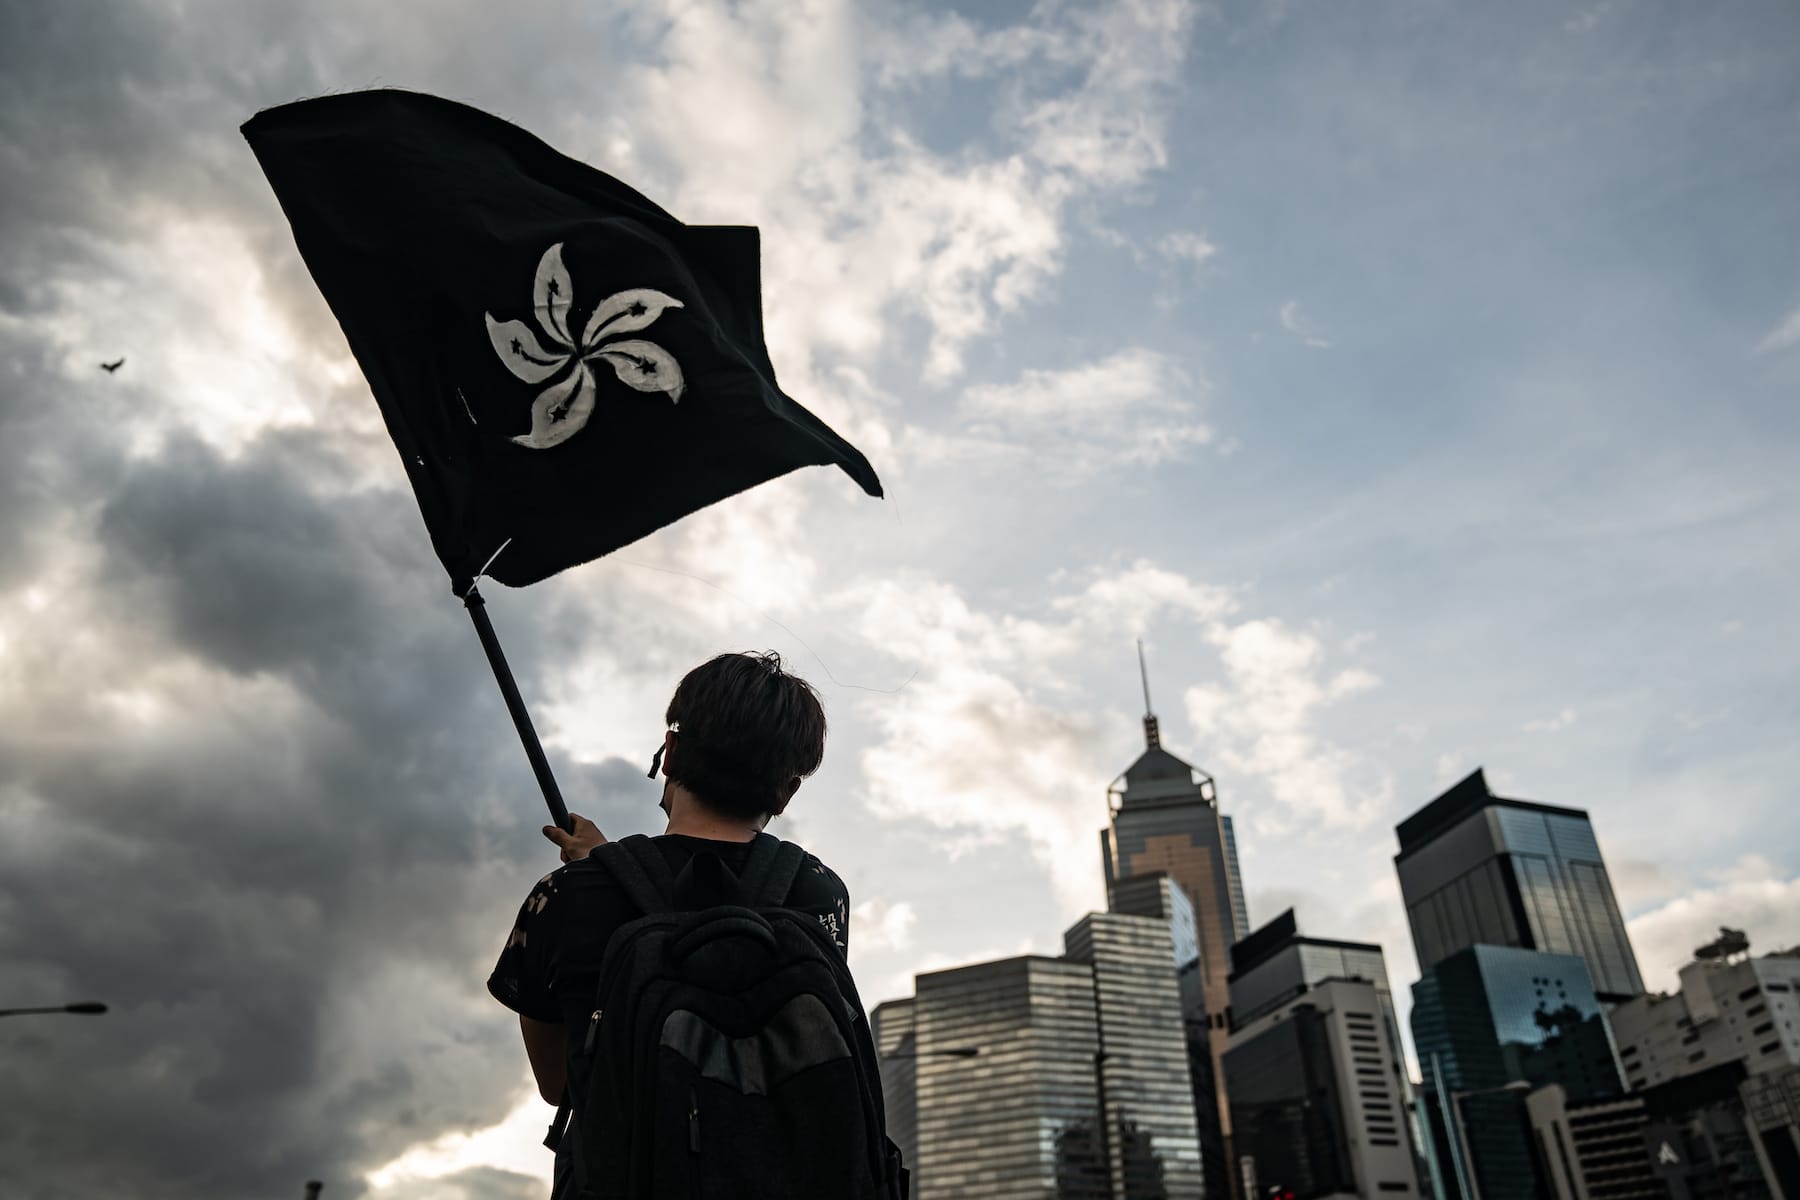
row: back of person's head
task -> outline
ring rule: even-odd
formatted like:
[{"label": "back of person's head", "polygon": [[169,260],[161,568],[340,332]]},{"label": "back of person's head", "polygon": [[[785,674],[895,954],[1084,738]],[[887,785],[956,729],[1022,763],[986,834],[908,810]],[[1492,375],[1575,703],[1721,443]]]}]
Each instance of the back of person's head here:
[{"label": "back of person's head", "polygon": [[781,813],[799,780],[815,772],[822,762],[827,722],[818,696],[806,681],[783,670],[779,655],[772,651],[764,654],[725,653],[693,669],[681,680],[669,704],[665,719],[677,736],[666,774],[715,810],[728,815],[749,817]]}]

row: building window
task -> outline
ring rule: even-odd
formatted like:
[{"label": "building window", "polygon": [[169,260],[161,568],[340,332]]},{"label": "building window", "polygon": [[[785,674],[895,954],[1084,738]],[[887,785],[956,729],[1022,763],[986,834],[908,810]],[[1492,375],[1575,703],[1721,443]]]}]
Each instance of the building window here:
[{"label": "building window", "polygon": [[1377,1191],[1393,1193],[1411,1193],[1411,1188],[1406,1182],[1382,1181],[1377,1184]]},{"label": "building window", "polygon": [[1781,1042],[1778,1040],[1758,1047],[1758,1054],[1768,1054],[1778,1051],[1781,1047]]},{"label": "building window", "polygon": [[1757,995],[1759,990],[1758,986],[1753,984],[1751,987],[1739,993],[1738,1000],[1747,1000]]},{"label": "building window", "polygon": [[1774,1027],[1774,1023],[1770,1021],[1757,1026],[1751,1032],[1751,1036],[1758,1036],[1763,1035],[1772,1031]]},{"label": "building window", "polygon": [[1744,1015],[1747,1017],[1753,1017],[1762,1014],[1766,1009],[1766,1004],[1757,1004],[1745,1010]]},{"label": "building window", "polygon": [[1705,1050],[1703,1048],[1694,1052],[1687,1056],[1687,1061],[1690,1063],[1698,1062],[1705,1057]]}]

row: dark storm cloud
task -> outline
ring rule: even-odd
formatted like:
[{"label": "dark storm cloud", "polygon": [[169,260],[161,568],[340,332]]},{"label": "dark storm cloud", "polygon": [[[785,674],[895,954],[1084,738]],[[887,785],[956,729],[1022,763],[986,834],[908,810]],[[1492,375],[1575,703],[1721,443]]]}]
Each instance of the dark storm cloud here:
[{"label": "dark storm cloud", "polygon": [[[365,483],[330,432],[266,432],[230,458],[187,435],[133,444],[131,419],[158,402],[132,374],[132,327],[94,354],[129,358],[118,377],[73,373],[41,322],[85,288],[108,288],[118,248],[146,244],[168,218],[228,225],[252,248],[275,306],[324,354],[343,348],[236,128],[255,108],[322,91],[380,83],[440,90],[530,121],[580,118],[604,50],[541,58],[584,24],[546,9],[536,25],[477,6],[420,20],[406,6],[193,4],[182,7],[0,3],[0,479],[0,613],[15,613],[0,672],[27,671],[25,687],[0,687],[0,1005],[105,998],[109,1016],[0,1021],[0,1179],[42,1200],[128,1194],[149,1200],[298,1194],[300,1180],[326,1178],[329,1196],[358,1196],[361,1174],[421,1140],[500,1119],[523,1075],[516,1028],[481,987],[528,885],[556,861],[537,833],[545,814],[473,636],[431,553],[410,495]],[[648,828],[656,791],[638,763],[556,764],[569,803],[614,830]],[[542,619],[545,603],[496,596],[495,617],[526,691],[579,635]],[[536,1183],[482,1168],[420,1187],[419,1195],[525,1196]],[[167,707],[144,732],[117,706],[137,688]],[[49,608],[20,608],[18,599],[41,585]]]},{"label": "dark storm cloud", "polygon": [[[369,1168],[435,1132],[497,1121],[521,1075],[516,1035],[498,1009],[468,1008],[529,881],[552,863],[535,830],[544,820],[477,647],[418,542],[408,498],[390,493],[319,497],[305,486],[305,439],[270,436],[232,463],[192,442],[178,442],[123,476],[95,519],[104,571],[84,636],[117,637],[122,671],[149,667],[143,655],[184,656],[248,681],[269,680],[303,700],[174,739],[116,740],[81,735],[94,681],[45,680],[37,701],[77,725],[66,739],[0,737],[0,792],[37,798],[28,836],[0,850],[6,892],[0,956],[60,995],[106,997],[116,1012],[82,1028],[6,1028],[6,1109],[40,1116],[0,1131],[0,1162],[30,1163],[47,1196],[96,1194],[125,1163],[140,1177],[134,1195],[249,1195],[323,1169]],[[654,791],[637,766],[619,762],[558,771],[572,800],[612,828],[641,828]],[[360,1062],[342,1062],[340,1021],[362,1008],[389,1037]],[[511,640],[527,665],[543,639],[524,625]],[[383,981],[388,970],[414,981],[410,992]],[[107,1129],[105,1155],[92,1150],[93,1129]]]}]

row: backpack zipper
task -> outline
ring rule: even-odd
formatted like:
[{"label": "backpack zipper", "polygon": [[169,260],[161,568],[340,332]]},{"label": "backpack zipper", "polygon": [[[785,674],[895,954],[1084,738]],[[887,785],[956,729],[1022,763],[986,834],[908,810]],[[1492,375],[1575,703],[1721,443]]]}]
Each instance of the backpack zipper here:
[{"label": "backpack zipper", "polygon": [[595,1009],[591,1015],[584,1041],[583,1050],[584,1055],[592,1055],[603,1014],[602,1009]]}]

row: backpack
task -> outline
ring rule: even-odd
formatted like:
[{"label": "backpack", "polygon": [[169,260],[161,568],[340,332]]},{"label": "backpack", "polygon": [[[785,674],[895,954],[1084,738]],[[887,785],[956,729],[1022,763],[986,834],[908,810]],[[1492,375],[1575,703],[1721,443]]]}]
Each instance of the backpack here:
[{"label": "backpack", "polygon": [[[782,908],[806,854],[800,847],[760,833],[738,878],[714,855],[698,854],[676,881],[657,847],[640,834],[600,846],[592,853],[643,916],[618,928],[604,952],[592,1015],[580,1035],[570,1032],[567,1103],[573,1106],[572,1195],[580,1200],[906,1200],[907,1174],[886,1132],[878,1059],[849,968],[816,917]],[[675,898],[699,890],[709,905],[679,912]]]}]

